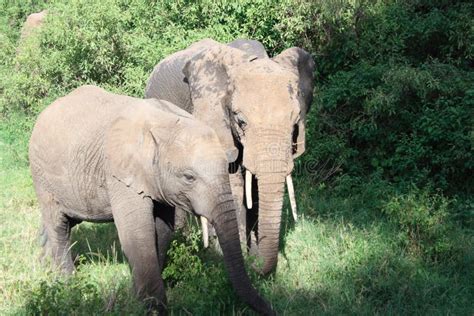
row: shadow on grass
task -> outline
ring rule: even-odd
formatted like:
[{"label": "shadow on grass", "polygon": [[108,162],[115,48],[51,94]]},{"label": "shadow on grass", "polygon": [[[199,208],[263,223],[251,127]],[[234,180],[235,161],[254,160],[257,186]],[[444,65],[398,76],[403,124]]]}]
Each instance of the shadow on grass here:
[{"label": "shadow on grass", "polygon": [[[280,236],[279,238],[280,252],[286,260],[287,256],[285,249],[286,249],[287,239],[290,234],[294,231],[296,224],[291,211],[288,198],[285,197],[283,206],[282,211],[282,216]],[[299,215],[301,219],[301,214],[299,214]]]},{"label": "shadow on grass", "polygon": [[107,261],[115,263],[123,263],[125,260],[120,244],[117,231],[114,223],[89,223],[85,222],[78,225],[73,229],[71,239],[73,245],[72,250],[72,254],[75,259],[75,262],[81,264],[90,262],[97,263]]},{"label": "shadow on grass", "polygon": [[[394,241],[393,231],[383,228],[362,229],[354,226],[350,228],[334,219],[314,220],[302,219],[298,225],[284,228],[287,258],[279,263],[278,273],[268,278],[263,278],[250,271],[252,282],[264,297],[270,301],[279,314],[295,315],[314,314],[331,315],[400,314],[446,314],[467,315],[472,314],[472,288],[468,280],[460,278],[460,271],[444,271],[402,251]],[[65,314],[107,313],[118,314],[144,314],[143,306],[130,296],[131,279],[117,273],[118,265],[107,265],[103,268],[99,266],[93,273],[82,272],[69,279],[38,280],[33,283],[26,296],[28,301],[19,312],[29,314]],[[167,280],[167,293],[170,305],[170,313],[204,315],[232,314],[239,315],[253,314],[248,307],[240,301],[233,291],[224,268],[221,255],[211,249],[198,251],[190,249],[182,253],[197,255],[199,261],[181,256],[175,264],[179,277],[176,281]],[[107,253],[114,241],[118,247],[118,241],[114,225],[110,224],[88,224],[78,227],[73,239],[78,241],[76,252],[95,262],[102,257],[88,253]],[[465,277],[472,276],[470,271]]]},{"label": "shadow on grass", "polygon": [[[269,300],[279,314],[288,315],[320,314],[325,315],[357,315],[390,314],[394,315],[443,314],[470,315],[472,305],[466,283],[459,280],[455,283],[450,277],[444,277],[435,270],[400,257],[396,254],[388,250],[370,253],[356,262],[350,261],[345,264],[331,264],[328,259],[327,265],[315,264],[312,271],[313,275],[309,280],[302,280],[297,271],[282,271],[275,277],[268,279],[261,278],[251,273],[252,283],[256,285],[265,298]],[[128,279],[113,278],[98,285],[93,275],[83,274],[67,280],[60,279],[37,282],[27,295],[28,299],[21,312],[27,314],[70,314],[105,313],[135,315],[144,313],[144,307],[130,296],[130,284]],[[248,307],[238,299],[231,287],[219,256],[210,251],[202,256],[206,268],[199,273],[167,288],[170,312],[178,315],[191,313],[195,315],[246,315],[253,314]],[[297,282],[309,282],[304,285]]]},{"label": "shadow on grass", "polygon": [[[389,197],[376,192],[364,193],[358,196],[339,197],[309,189],[300,191],[299,199],[300,221],[295,226],[287,200],[282,214],[281,251],[282,257],[277,272],[268,278],[263,278],[250,271],[252,282],[273,305],[279,314],[297,315],[318,313],[323,315],[408,314],[442,314],[473,315],[474,288],[469,280],[473,277],[472,258],[462,262],[460,253],[445,252],[446,259],[429,259],[406,242],[398,226],[378,211],[378,205]],[[214,250],[191,249],[176,248],[183,252],[174,263],[176,274],[166,281],[171,313],[179,314],[249,314],[249,308],[236,297],[224,270],[222,256]],[[130,298],[131,279],[113,277],[97,285],[94,274],[80,273],[69,281],[54,280],[36,281],[28,294],[28,301],[23,310],[28,314],[44,314],[49,311],[60,310],[62,314],[87,311],[135,314],[143,314],[143,307]],[[83,223],[73,230],[73,254],[87,263],[124,262],[114,223],[101,224]],[[110,270],[113,275],[116,264],[97,268],[103,273]],[[431,247],[431,241],[422,236],[420,246]],[[453,244],[461,239],[446,239],[446,243]],[[200,228],[195,219],[193,225],[196,230]]]},{"label": "shadow on grass", "polygon": [[[267,285],[272,298],[278,302],[278,293],[291,297],[291,302],[277,303],[279,312],[287,314],[304,314],[310,309],[317,310],[324,314],[448,314],[473,315],[474,287],[469,280],[474,277],[472,268],[474,263],[472,235],[451,219],[449,204],[444,197],[416,189],[401,193],[380,181],[369,181],[361,185],[348,187],[337,192],[315,188],[304,179],[300,179],[297,199],[300,222],[295,224],[285,198],[280,239],[280,253],[284,259],[279,262],[279,272]],[[293,279],[297,283],[307,278],[313,280],[310,285],[293,293]],[[306,225],[312,226],[304,235],[300,230]],[[294,276],[286,279],[282,270]],[[301,265],[306,265],[306,271],[302,271]]]},{"label": "shadow on grass", "polygon": [[277,274],[262,286],[271,301],[276,303],[277,309],[282,314],[297,315],[304,314],[311,310],[326,315],[363,315],[370,314],[416,315],[436,314],[472,315],[474,295],[473,286],[470,281],[474,276],[472,270],[466,269],[474,263],[466,256],[464,264],[459,254],[453,257],[457,262],[435,264],[428,260],[424,260],[417,254],[407,252],[396,240],[396,231],[384,226],[374,226],[370,229],[363,229],[329,220],[320,221],[304,220],[287,239],[287,259],[280,262]]},{"label": "shadow on grass", "polygon": [[399,264],[394,261],[387,263],[385,257],[368,261],[365,266],[349,271],[340,270],[331,272],[331,280],[315,283],[313,288],[289,288],[287,283],[279,281],[265,285],[270,288],[266,297],[273,305],[280,315],[310,315],[314,314],[323,315],[464,315],[472,315],[472,295],[467,294],[469,289],[465,281],[454,284],[452,278],[440,276],[437,272],[421,267]]}]

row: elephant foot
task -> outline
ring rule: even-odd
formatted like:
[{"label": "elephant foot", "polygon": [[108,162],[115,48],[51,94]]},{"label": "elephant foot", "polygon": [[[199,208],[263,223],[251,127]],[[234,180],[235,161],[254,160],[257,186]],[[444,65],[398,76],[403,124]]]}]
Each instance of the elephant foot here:
[{"label": "elephant foot", "polygon": [[75,269],[71,254],[66,248],[52,243],[47,240],[48,236],[41,236],[40,242],[45,239],[42,251],[40,255],[40,260],[41,264],[50,266],[54,269],[66,275],[70,275],[74,273]]},{"label": "elephant foot", "polygon": [[70,239],[70,233],[72,226],[65,216],[59,216],[60,220],[56,223],[52,223],[48,221],[44,221],[40,229],[39,238],[39,242],[43,249],[41,254],[40,261],[44,264],[48,262],[55,268],[64,274],[69,275],[73,273],[75,269],[70,250],[71,247],[69,237]]},{"label": "elephant foot", "polygon": [[150,299],[145,299],[146,313],[146,315],[150,315],[157,316],[155,315],[163,316],[168,315],[168,311],[165,304],[161,302],[160,302],[155,298],[148,298]]}]

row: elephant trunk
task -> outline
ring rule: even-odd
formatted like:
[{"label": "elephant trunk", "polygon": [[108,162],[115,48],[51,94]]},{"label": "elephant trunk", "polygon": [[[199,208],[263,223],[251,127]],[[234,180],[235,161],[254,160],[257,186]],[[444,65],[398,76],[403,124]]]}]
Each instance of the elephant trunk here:
[{"label": "elephant trunk", "polygon": [[263,299],[252,285],[248,276],[245,270],[243,257],[241,249],[236,213],[232,195],[230,194],[223,201],[219,203],[217,207],[212,213],[212,221],[215,228],[224,257],[224,262],[232,284],[239,297],[256,311],[265,315],[274,315],[275,313],[268,302]]},{"label": "elephant trunk", "polygon": [[258,184],[259,209],[258,232],[258,251],[259,257],[263,259],[263,265],[259,271],[263,274],[267,274],[273,270],[277,264],[279,244],[279,238],[283,201],[286,171],[282,172],[261,173],[257,174]]},{"label": "elephant trunk", "polygon": [[293,162],[291,154],[291,140],[288,135],[292,135],[278,130],[266,130],[264,131],[259,131],[259,141],[257,147],[257,157],[254,161],[255,175],[258,182],[258,230],[257,237],[259,258],[263,260],[263,266],[257,270],[262,274],[268,274],[276,267],[278,258],[279,240],[280,229],[285,183],[288,173],[293,169]]}]

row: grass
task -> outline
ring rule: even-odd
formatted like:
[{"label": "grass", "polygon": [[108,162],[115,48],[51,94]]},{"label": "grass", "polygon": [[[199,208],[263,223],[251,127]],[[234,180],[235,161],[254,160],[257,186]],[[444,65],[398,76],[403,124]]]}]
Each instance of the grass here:
[{"label": "grass", "polygon": [[[252,273],[254,283],[280,314],[300,315],[317,313],[327,315],[354,314],[400,314],[471,315],[474,311],[472,234],[468,231],[455,229],[456,234],[442,233],[450,238],[444,240],[452,244],[463,242],[435,259],[414,247],[403,227],[392,221],[381,209],[394,199],[386,198],[387,190],[379,184],[368,184],[361,190],[352,189],[353,195],[344,196],[344,189],[334,192],[326,188],[310,186],[307,179],[303,177],[297,181],[299,206],[301,216],[298,224],[293,222],[286,202],[284,217],[281,252],[277,271],[273,276],[263,279]],[[100,224],[82,223],[73,230],[73,252],[76,258],[77,273],[69,278],[64,278],[39,262],[40,248],[36,237],[40,219],[27,164],[21,158],[26,142],[9,138],[9,131],[2,124],[1,159],[0,170],[2,177],[1,185],[0,274],[0,315],[49,314],[53,315],[120,314],[140,315],[144,313],[142,305],[133,298],[129,268],[121,252],[114,224]],[[249,314],[250,310],[235,297],[225,274],[221,260],[218,256],[202,249],[197,231],[192,230],[188,237],[179,237],[171,247],[174,255],[167,271],[167,293],[172,314]]]},{"label": "grass", "polygon": [[[281,315],[361,315],[372,314],[395,315],[474,315],[474,265],[473,198],[448,197],[428,188],[398,188],[376,177],[358,179],[340,176],[332,183],[319,183],[307,175],[301,175],[295,179],[300,220],[294,223],[285,200],[278,270],[269,278],[262,278],[251,272],[253,283]],[[40,247],[37,238],[40,216],[32,185],[26,153],[30,131],[37,111],[81,80],[94,80],[75,76],[74,67],[90,68],[85,57],[80,55],[75,64],[56,57],[72,57],[53,45],[57,52],[39,58],[20,58],[24,68],[6,90],[0,86],[0,93],[9,93],[5,100],[13,100],[11,104],[1,104],[0,129],[0,315],[95,315],[100,314],[123,315],[143,315],[145,311],[141,303],[136,301],[131,292],[131,279],[128,265],[121,251],[114,224],[82,223],[73,230],[73,251],[77,270],[73,276],[65,278],[39,261]],[[220,256],[202,248],[198,231],[194,228],[186,236],[178,235],[170,250],[171,259],[164,273],[171,315],[216,315],[221,314],[244,315],[253,313],[236,298],[226,276]],[[107,87],[138,94],[143,92],[144,79],[148,73],[141,69],[143,63],[154,64],[158,58],[149,52],[141,54],[145,46],[151,52],[163,54],[176,47],[150,39],[149,43],[139,34],[131,33],[134,40],[121,43],[125,48],[138,54],[126,62],[141,64],[126,74],[123,80],[105,80]],[[8,83],[14,68],[13,57],[21,23],[19,17],[13,28],[6,16],[0,16],[0,52],[5,59],[0,59],[0,84]],[[89,47],[96,67],[107,69],[109,53],[95,50],[99,46],[94,44]],[[124,18],[119,11],[110,11],[121,18],[105,24],[113,31],[117,21]],[[23,15],[32,10],[30,3],[19,3]],[[109,12],[109,5],[96,2],[103,12]],[[95,39],[97,31],[80,33]],[[187,42],[176,40],[175,45],[184,47]],[[58,15],[53,22],[64,23]],[[173,43],[179,35],[169,35]],[[102,21],[103,17],[99,12],[96,19]],[[37,70],[29,74],[30,66]],[[21,108],[30,114],[23,116]],[[59,38],[64,31],[57,29]]]}]

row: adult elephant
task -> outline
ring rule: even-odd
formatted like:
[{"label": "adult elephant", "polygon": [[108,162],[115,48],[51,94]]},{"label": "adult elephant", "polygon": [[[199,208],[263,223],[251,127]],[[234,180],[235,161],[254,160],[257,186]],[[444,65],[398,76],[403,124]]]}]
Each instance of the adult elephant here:
[{"label": "adult elephant", "polygon": [[[214,129],[225,149],[229,161],[240,167],[231,176],[233,191],[239,201],[243,201],[243,176],[245,172],[246,209],[241,209],[239,219],[241,235],[248,233],[254,222],[246,222],[246,210],[258,211],[257,245],[251,244],[263,262],[260,272],[266,275],[276,267],[279,245],[279,238],[285,178],[287,180],[291,203],[295,212],[294,194],[292,190],[291,172],[294,166],[293,160],[305,151],[305,118],[312,101],[314,63],[309,53],[302,49],[295,47],[287,49],[273,58],[269,58],[261,42],[250,40],[237,40],[226,45],[206,38],[185,49],[167,57],[154,68],[146,87],[146,96],[170,101],[191,113]],[[252,194],[252,183],[259,188]]]},{"label": "adult elephant", "polygon": [[73,226],[82,221],[100,222],[113,220],[117,228],[121,245],[131,267],[135,291],[139,297],[162,310],[167,304],[161,272],[170,238],[174,206],[207,218],[215,227],[224,255],[224,260],[232,283],[239,296],[255,310],[264,314],[274,314],[271,308],[252,286],[245,270],[239,240],[235,208],[231,192],[225,154],[214,131],[184,111],[165,101],[139,99],[113,94],[92,86],[83,86],[53,103],[41,113],[34,127],[30,142],[29,155],[33,180],[42,213],[42,240],[45,251],[64,272],[71,273],[74,268],[70,252],[70,233]]}]

